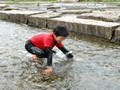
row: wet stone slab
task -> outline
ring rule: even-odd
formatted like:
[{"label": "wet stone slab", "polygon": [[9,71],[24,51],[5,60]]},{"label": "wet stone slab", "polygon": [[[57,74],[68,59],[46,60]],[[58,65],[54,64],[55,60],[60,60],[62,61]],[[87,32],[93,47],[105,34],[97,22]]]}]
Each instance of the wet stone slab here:
[{"label": "wet stone slab", "polygon": [[11,10],[9,11],[0,11],[0,16],[5,20],[14,22],[23,23],[27,23],[27,19],[29,15],[35,15],[33,14],[43,13],[43,11],[27,11],[15,10]]},{"label": "wet stone slab", "polygon": [[98,11],[94,11],[91,13],[87,13],[79,15],[78,18],[85,19],[89,19],[98,20],[110,22],[120,22],[120,10],[118,9],[114,9],[110,10]]},{"label": "wet stone slab", "polygon": [[42,28],[46,28],[47,24],[47,20],[51,18],[53,18],[61,16],[61,13],[54,12],[50,12],[49,10],[49,12],[41,14],[32,15],[28,17],[28,25],[32,26],[36,27],[34,26]]},{"label": "wet stone slab", "polygon": [[66,18],[57,18],[51,19],[47,21],[48,25],[47,29],[48,28],[50,28],[50,29],[57,25],[62,24],[62,25],[66,25],[70,31],[71,31],[83,34],[92,35],[100,37],[106,38],[110,40],[112,38],[112,34],[116,27],[120,25],[120,23],[115,23],[109,22],[99,21],[87,19],[80,19],[74,18],[70,18],[64,17]]}]

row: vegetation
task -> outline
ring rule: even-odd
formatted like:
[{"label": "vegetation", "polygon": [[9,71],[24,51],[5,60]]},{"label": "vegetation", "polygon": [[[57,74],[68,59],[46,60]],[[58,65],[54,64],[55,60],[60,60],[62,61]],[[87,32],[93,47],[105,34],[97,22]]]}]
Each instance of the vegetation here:
[{"label": "vegetation", "polygon": [[120,2],[120,0],[77,0],[80,2],[85,2],[83,1],[88,2]]}]

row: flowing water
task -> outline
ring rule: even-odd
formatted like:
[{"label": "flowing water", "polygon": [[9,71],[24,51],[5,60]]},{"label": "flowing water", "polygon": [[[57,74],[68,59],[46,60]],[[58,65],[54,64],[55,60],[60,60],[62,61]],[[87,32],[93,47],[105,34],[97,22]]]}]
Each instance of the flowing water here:
[{"label": "flowing water", "polygon": [[0,21],[0,90],[119,90],[120,88],[120,46],[118,45],[113,45],[107,42],[106,43],[106,44],[102,43],[98,43],[98,41],[92,42],[89,40],[93,38],[89,38],[88,40],[80,38],[80,39],[76,38],[69,37],[64,41],[63,42],[66,47],[67,48],[73,52],[74,58],[73,60],[66,59],[62,53],[56,48],[53,49],[57,51],[57,55],[54,55],[53,59],[54,65],[54,71],[55,72],[50,75],[43,75],[42,73],[42,69],[37,67],[33,66],[31,62],[30,63],[31,56],[24,48],[25,41],[32,36],[38,33],[50,32],[50,30],[46,30],[35,28],[30,27],[26,25],[22,25],[8,22]]}]

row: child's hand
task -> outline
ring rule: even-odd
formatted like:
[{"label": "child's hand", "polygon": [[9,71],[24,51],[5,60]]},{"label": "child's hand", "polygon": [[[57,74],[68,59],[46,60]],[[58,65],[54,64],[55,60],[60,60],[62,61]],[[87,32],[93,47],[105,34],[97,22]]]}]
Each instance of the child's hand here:
[{"label": "child's hand", "polygon": [[73,58],[73,55],[71,53],[66,56],[69,58]]},{"label": "child's hand", "polygon": [[47,67],[43,72],[43,74],[49,74],[53,72],[53,68],[51,66],[47,66]]},{"label": "child's hand", "polygon": [[66,57],[69,58],[73,58],[72,51],[70,51],[66,53]]}]

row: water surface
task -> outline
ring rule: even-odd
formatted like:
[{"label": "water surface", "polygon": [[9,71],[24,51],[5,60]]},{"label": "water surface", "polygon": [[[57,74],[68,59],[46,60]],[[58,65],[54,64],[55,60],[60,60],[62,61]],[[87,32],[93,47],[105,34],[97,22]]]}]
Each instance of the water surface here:
[{"label": "water surface", "polygon": [[38,33],[50,32],[50,30],[44,30],[36,28],[33,28],[26,25],[22,25],[8,22],[0,21],[0,90],[119,90],[120,86],[120,46],[116,45],[111,45],[110,43],[106,42],[107,46],[103,43],[98,43],[97,39],[95,42],[90,42],[90,38],[88,39],[89,40],[80,38],[78,39],[74,37],[74,38],[69,37],[63,42],[66,47],[67,48],[72,51],[74,55],[74,59],[73,61],[65,59],[64,55],[56,48],[54,48],[58,53],[54,57],[54,73],[49,76],[47,75],[42,75],[41,69],[34,66],[30,63],[31,56],[24,48],[25,41],[32,36]]}]

